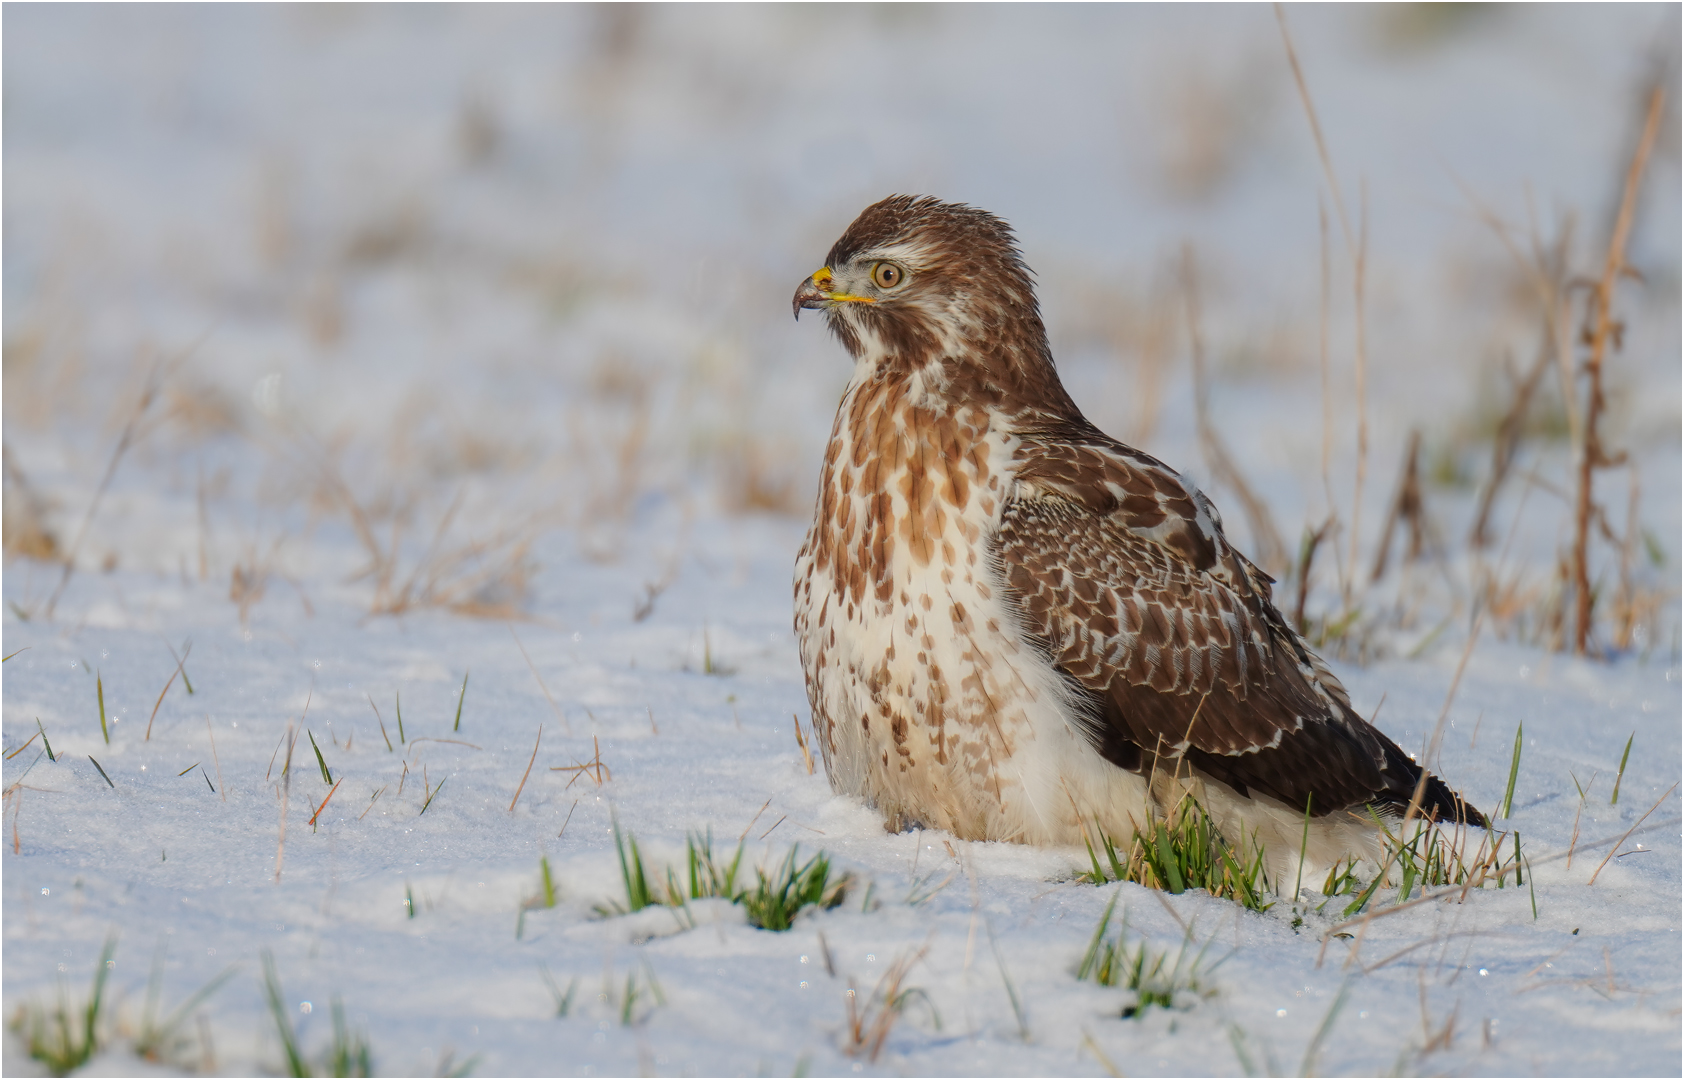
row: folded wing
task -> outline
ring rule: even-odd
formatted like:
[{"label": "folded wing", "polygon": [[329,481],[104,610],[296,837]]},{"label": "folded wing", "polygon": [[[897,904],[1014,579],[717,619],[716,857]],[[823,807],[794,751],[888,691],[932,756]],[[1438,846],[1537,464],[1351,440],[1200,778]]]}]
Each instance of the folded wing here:
[{"label": "folded wing", "polygon": [[[1020,607],[1023,625],[1091,702],[1089,737],[1108,761],[1133,771],[1174,770],[1181,760],[1244,795],[1262,795],[1317,816],[1370,804],[1400,812],[1414,793],[1421,771],[1398,747],[1353,711],[1343,687],[1286,623],[1269,598],[1270,579],[1226,544],[1216,512],[1203,495],[1158,461],[1088,429],[1028,440],[1020,454],[1018,486],[1004,509],[996,546],[1003,574]],[[1444,818],[1480,819],[1435,778],[1428,778],[1422,812]]]}]

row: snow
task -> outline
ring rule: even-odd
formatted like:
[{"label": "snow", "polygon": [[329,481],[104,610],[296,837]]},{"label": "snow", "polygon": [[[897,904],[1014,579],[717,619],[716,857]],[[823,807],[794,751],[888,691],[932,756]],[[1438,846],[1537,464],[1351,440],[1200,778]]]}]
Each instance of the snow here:
[{"label": "snow", "polygon": [[[1288,543],[1329,512],[1321,470],[1319,167],[1269,8],[110,8],[6,8],[5,422],[8,543],[26,493],[62,548],[72,543],[153,363],[165,363],[160,393],[97,507],[62,596],[57,565],[19,557],[5,568],[5,753],[47,734],[5,761],[4,1011],[85,995],[104,941],[116,934],[114,1034],[89,1075],[149,1071],[129,1049],[158,950],[166,1011],[233,965],[169,1069],[277,1070],[284,1059],[260,980],[270,953],[305,1053],[320,1062],[338,999],[382,1072],[425,1074],[472,1059],[475,1074],[1227,1074],[1268,1071],[1676,1075],[1680,1064],[1679,181],[1676,118],[1666,121],[1633,240],[1625,348],[1610,361],[1610,437],[1637,462],[1639,523],[1663,561],[1633,571],[1654,606],[1631,645],[1602,660],[1553,653],[1526,620],[1490,614],[1466,656],[1479,561],[1464,549],[1506,352],[1524,369],[1538,344],[1521,277],[1458,184],[1521,227],[1578,213],[1574,268],[1593,275],[1634,136],[1636,90],[1657,63],[1677,65],[1676,7],[1555,7],[1452,16],[1317,7],[1287,12],[1351,213],[1368,203],[1370,464],[1363,502],[1365,567],[1412,427],[1451,480],[1426,489],[1445,553],[1372,589],[1358,649],[1333,662],[1361,710],[1417,754],[1447,716],[1437,768],[1483,809],[1502,800],[1518,725],[1525,729],[1512,815],[1533,870],[1528,883],[1398,910],[1385,889],[1361,931],[1285,898],[1261,915],[1204,895],[1078,883],[1086,853],[883,832],[880,816],[808,773],[792,729],[808,715],[790,624],[789,574],[846,363],[818,325],[788,320],[787,296],[861,206],[895,189],[969,200],[1011,219],[1034,267],[1067,382],[1091,416],[1209,487],[1243,546],[1251,534],[1232,492],[1212,483],[1198,444],[1173,269],[1184,239],[1199,251],[1216,416]],[[682,866],[686,833],[703,829],[759,867],[823,850],[857,881],[842,905],[772,934],[718,900],[603,919],[595,907],[623,899],[613,821],[659,866]],[[1516,606],[1542,608],[1567,534],[1565,441],[1534,438],[1495,517]],[[1123,1020],[1126,992],[1076,980],[1075,967],[1114,894],[1134,942],[1203,948],[1208,999]],[[911,957],[901,989],[918,987],[875,1059],[846,1053],[848,1014]],[[1347,414],[1352,392],[1349,268],[1333,223],[1332,391]],[[1337,428],[1330,483],[1348,519],[1356,436]],[[1171,342],[1154,405],[1146,343],[1166,309]],[[1601,476],[1612,530],[1626,529],[1627,476]],[[1338,614],[1330,554],[1308,610]],[[39,1071],[8,1032],[4,1072]],[[543,973],[577,995],[561,1019]],[[543,859],[559,902],[535,908]],[[1604,545],[1598,567],[1612,593],[1619,554]]]}]

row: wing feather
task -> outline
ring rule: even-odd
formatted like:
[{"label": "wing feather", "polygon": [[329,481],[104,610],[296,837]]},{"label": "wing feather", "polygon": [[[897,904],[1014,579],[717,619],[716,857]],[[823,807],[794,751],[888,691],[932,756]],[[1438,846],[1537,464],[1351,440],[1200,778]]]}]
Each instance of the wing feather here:
[{"label": "wing feather", "polygon": [[[1255,791],[1295,808],[1310,802],[1315,815],[1371,803],[1388,806],[1407,804],[1421,772],[1391,741],[1356,714],[1342,685],[1288,625],[1269,599],[1271,580],[1226,544],[1218,515],[1202,494],[1163,464],[1089,429],[1026,440],[1020,455],[1017,487],[1004,508],[995,551],[1027,632],[1037,638],[1058,668],[1083,689],[1092,705],[1089,736],[1102,755],[1122,767],[1143,772],[1180,758],[1244,795]],[[1424,805],[1444,816],[1460,816],[1457,799],[1433,778]]]}]

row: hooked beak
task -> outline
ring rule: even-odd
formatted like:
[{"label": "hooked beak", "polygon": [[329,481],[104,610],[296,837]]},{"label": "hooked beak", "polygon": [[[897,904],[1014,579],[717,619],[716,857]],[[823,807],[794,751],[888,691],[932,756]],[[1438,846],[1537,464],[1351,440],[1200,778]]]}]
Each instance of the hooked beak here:
[{"label": "hooked beak", "polygon": [[835,281],[832,272],[827,266],[814,273],[799,286],[795,293],[792,306],[795,317],[798,321],[801,309],[827,309],[841,303],[855,302],[860,303],[876,303],[873,298],[831,291]]}]

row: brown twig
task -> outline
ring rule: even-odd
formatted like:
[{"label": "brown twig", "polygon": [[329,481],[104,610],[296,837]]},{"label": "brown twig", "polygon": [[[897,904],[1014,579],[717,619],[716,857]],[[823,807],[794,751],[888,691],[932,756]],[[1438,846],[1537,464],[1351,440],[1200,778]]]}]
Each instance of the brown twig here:
[{"label": "brown twig", "polygon": [[1572,577],[1576,600],[1573,645],[1575,654],[1585,655],[1589,644],[1594,602],[1589,581],[1588,554],[1590,524],[1593,513],[1593,482],[1596,469],[1622,464],[1625,455],[1605,452],[1597,425],[1606,406],[1602,381],[1603,367],[1611,339],[1617,349],[1622,328],[1616,325],[1612,313],[1613,291],[1618,278],[1626,272],[1625,250],[1634,217],[1640,182],[1657,134],[1664,100],[1664,88],[1658,84],[1651,90],[1643,132],[1626,176],[1620,208],[1606,254],[1602,276],[1591,296],[1591,324],[1588,328],[1589,354],[1585,362],[1586,396],[1582,445],[1579,449],[1574,541],[1571,558]]}]

